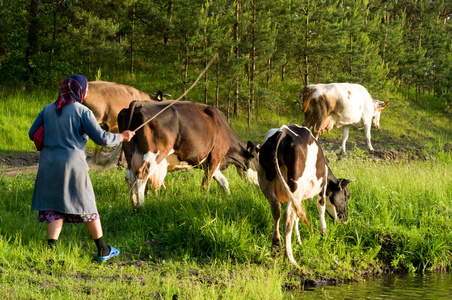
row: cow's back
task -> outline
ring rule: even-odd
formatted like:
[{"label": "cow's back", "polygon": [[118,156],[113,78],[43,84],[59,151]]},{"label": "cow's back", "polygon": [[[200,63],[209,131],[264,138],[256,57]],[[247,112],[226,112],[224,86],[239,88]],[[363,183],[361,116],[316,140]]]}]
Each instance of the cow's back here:
[{"label": "cow's back", "polygon": [[[227,145],[225,142],[228,138],[220,111],[210,106],[194,102],[182,101],[176,102],[168,100],[160,102],[133,101],[128,109],[123,109],[118,116],[119,129],[122,131],[127,129],[134,130],[158,114],[158,116],[147,124],[144,129],[136,131],[137,136],[131,141],[147,141],[151,135],[155,143],[160,143],[171,144],[175,153],[180,161],[185,161],[196,166],[201,161],[215,148],[225,147],[219,151],[223,156],[227,151]],[[167,108],[170,104],[174,104],[171,107]],[[149,141],[146,147],[149,147]]]},{"label": "cow's back", "polygon": [[303,125],[309,128],[313,128],[314,135],[318,136],[325,131],[329,131],[334,127],[338,127],[353,124],[358,127],[362,127],[364,121],[371,112],[372,106],[372,98],[366,89],[362,86],[358,84],[344,83],[333,83],[329,84],[320,84],[310,85],[304,88],[303,99],[303,106],[305,117],[305,121]]},{"label": "cow's back", "polygon": [[[272,134],[270,133],[264,141],[259,153],[259,163],[265,171],[266,181],[274,181],[277,175],[276,167],[287,170],[287,183],[291,191],[294,192],[303,184],[303,189],[302,193],[306,193],[304,187],[308,186],[313,179],[326,182],[327,171],[326,170],[326,160],[323,152],[319,144],[308,129],[291,123],[291,125],[282,127]],[[277,160],[278,166],[275,165],[275,155],[277,155]],[[315,189],[314,195],[320,192]],[[305,194],[300,196],[305,199]],[[312,192],[308,191],[309,195]]]},{"label": "cow's back", "polygon": [[88,84],[88,92],[86,97],[83,102],[83,104],[92,110],[99,124],[105,129],[112,132],[118,132],[116,120],[119,113],[123,108],[127,108],[133,100],[151,100],[149,95],[140,91],[133,87],[113,82],[99,81],[90,81]]}]

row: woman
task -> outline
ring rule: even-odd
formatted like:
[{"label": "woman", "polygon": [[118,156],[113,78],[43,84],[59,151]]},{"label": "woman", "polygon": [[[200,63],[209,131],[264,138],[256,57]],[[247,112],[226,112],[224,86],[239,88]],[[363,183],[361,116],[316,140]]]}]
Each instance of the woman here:
[{"label": "woman", "polygon": [[59,93],[58,99],[54,102],[45,106],[36,118],[29,131],[29,137],[33,140],[34,134],[43,123],[45,131],[37,176],[35,183],[31,209],[39,211],[39,222],[47,222],[47,235],[49,247],[54,247],[62,229],[63,222],[76,223],[84,223],[95,242],[98,250],[98,260],[107,260],[119,254],[119,250],[106,244],[103,238],[103,234],[92,185],[88,173],[89,168],[86,160],[85,149],[88,137],[100,146],[115,146],[124,141],[129,141],[136,134],[131,131],[125,131],[119,134],[115,134],[104,131],[98,124],[91,110],[81,104],[88,90],[88,84],[86,78],[81,75],[73,75],[63,80]]}]

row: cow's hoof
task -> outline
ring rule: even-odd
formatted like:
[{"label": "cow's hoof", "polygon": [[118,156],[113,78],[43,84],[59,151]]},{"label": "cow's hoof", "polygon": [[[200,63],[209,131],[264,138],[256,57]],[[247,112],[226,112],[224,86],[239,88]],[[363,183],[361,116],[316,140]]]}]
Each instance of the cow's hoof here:
[{"label": "cow's hoof", "polygon": [[281,254],[281,247],[282,249],[281,245],[274,245],[272,246],[271,255],[274,256],[280,256]]},{"label": "cow's hoof", "polygon": [[300,268],[300,267],[297,262],[293,259],[290,259],[289,257],[289,262],[293,265],[298,268]]},{"label": "cow's hoof", "polygon": [[138,204],[133,206],[133,208],[134,212],[138,212],[144,209],[144,204],[142,203],[138,203]]}]

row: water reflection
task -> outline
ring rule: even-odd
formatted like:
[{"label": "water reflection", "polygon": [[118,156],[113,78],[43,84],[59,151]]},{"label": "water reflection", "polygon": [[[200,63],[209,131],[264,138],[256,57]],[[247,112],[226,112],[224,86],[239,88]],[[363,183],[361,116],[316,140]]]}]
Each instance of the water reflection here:
[{"label": "water reflection", "polygon": [[452,273],[447,273],[413,274],[384,276],[360,283],[350,284],[343,284],[335,286],[324,286],[303,291],[299,291],[288,293],[286,298],[301,299],[395,299],[421,299],[425,300],[432,299],[452,299]]}]

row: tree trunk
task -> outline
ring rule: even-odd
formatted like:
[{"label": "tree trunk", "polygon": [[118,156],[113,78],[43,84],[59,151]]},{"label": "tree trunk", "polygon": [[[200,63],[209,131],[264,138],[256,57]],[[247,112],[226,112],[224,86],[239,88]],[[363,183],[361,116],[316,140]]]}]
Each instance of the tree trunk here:
[{"label": "tree trunk", "polygon": [[350,49],[349,47],[350,52],[349,65],[350,63],[349,69],[349,73],[350,77],[352,77],[353,67],[353,56],[352,51],[353,47],[352,49],[353,38],[351,32],[350,35]]},{"label": "tree trunk", "polygon": [[[239,20],[240,4],[240,0],[237,0],[236,7],[236,21],[234,31],[235,37],[234,37],[236,44],[235,51],[236,61],[236,65],[240,64],[239,63],[239,48],[238,44],[239,38]],[[234,115],[238,117],[239,97],[239,82],[240,78],[236,75],[235,84],[235,89],[234,96],[235,100],[234,105]]]},{"label": "tree trunk", "polygon": [[164,42],[165,46],[168,42],[169,38],[169,32],[171,31],[172,15],[174,4],[172,0],[168,1],[167,11],[168,17],[168,21],[167,28],[164,33]]},{"label": "tree trunk", "polygon": [[282,68],[281,73],[281,81],[284,81],[284,79],[286,76],[286,69],[289,64],[289,62],[286,62]]},{"label": "tree trunk", "polygon": [[251,68],[249,76],[250,80],[250,91],[248,109],[248,128],[250,128],[251,116],[252,107],[254,103],[254,79],[256,67],[256,21],[257,11],[256,13],[257,0],[253,0],[253,16],[252,35],[252,39]]},{"label": "tree trunk", "polygon": [[[183,81],[183,93],[185,93],[187,89],[186,85],[188,82],[188,75],[189,59],[189,55],[188,38],[186,34],[184,38],[185,46],[185,65]],[[187,101],[187,97],[186,95],[183,97],[185,101],[186,99]]]},{"label": "tree trunk", "polygon": [[135,4],[133,4],[132,11],[132,19],[131,34],[130,47],[131,51],[130,58],[130,74],[133,75],[134,69],[134,34],[135,16]]},{"label": "tree trunk", "polygon": [[286,72],[286,67],[288,66],[289,62],[287,61],[283,66],[281,72],[281,81],[284,81]]},{"label": "tree trunk", "polygon": [[230,114],[231,98],[231,90],[232,89],[228,88],[228,97],[227,101],[228,99],[227,110],[227,120],[229,124],[230,120],[229,122],[230,119]]},{"label": "tree trunk", "polygon": [[270,57],[268,60],[268,66],[267,81],[267,88],[269,84],[271,79],[272,62],[271,58]]},{"label": "tree trunk", "polygon": [[249,57],[247,65],[249,67],[247,68],[248,86],[248,99],[247,104],[248,130],[250,127],[251,112],[252,100],[251,102],[252,96],[251,97],[252,87],[252,77],[251,79],[252,67],[250,61]]},{"label": "tree trunk", "polygon": [[[207,38],[207,29],[208,28],[204,27],[204,47],[205,65],[206,70],[207,68],[208,63],[207,52],[207,47],[208,43]],[[208,104],[208,71],[206,71],[205,74],[205,78],[204,97],[204,103],[207,104]]]},{"label": "tree trunk", "polygon": [[25,73],[26,80],[32,79],[34,83],[37,83],[37,79],[33,77],[36,66],[37,53],[39,52],[39,47],[38,38],[39,30],[38,25],[40,17],[42,4],[41,0],[31,0],[30,4],[29,19],[29,24],[27,42],[28,44],[25,55],[25,59],[26,75]]},{"label": "tree trunk", "polygon": [[388,20],[387,11],[386,9],[387,7],[385,4],[384,10],[383,25],[385,30],[385,34],[384,38],[382,54],[382,63],[384,66],[385,60],[385,55],[387,44],[388,33],[387,24],[387,18]]},{"label": "tree trunk", "polygon": [[58,9],[54,3],[52,3],[53,13],[53,27],[52,40],[49,52],[49,56],[48,65],[51,67],[53,63],[53,58],[56,41],[57,35],[57,17]]},{"label": "tree trunk", "polygon": [[310,13],[309,9],[310,1],[308,0],[307,3],[307,7],[305,10],[306,19],[305,38],[305,50],[304,54],[305,58],[305,69],[304,80],[305,86],[309,85],[309,55],[308,51],[309,41],[309,13]]},{"label": "tree trunk", "polygon": [[216,76],[216,107],[219,108],[219,85],[220,69],[220,62],[219,64],[220,59],[218,57],[217,61]]}]

